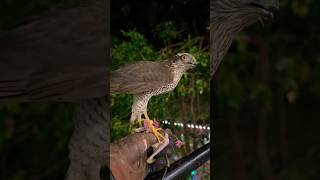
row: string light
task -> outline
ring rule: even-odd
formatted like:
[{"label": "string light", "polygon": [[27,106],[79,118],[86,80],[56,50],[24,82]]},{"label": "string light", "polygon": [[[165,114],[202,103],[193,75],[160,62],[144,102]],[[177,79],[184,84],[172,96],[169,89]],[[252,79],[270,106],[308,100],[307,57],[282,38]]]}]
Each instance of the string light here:
[{"label": "string light", "polygon": [[[197,129],[210,130],[210,127],[209,126],[201,125],[190,124],[186,124],[186,125],[188,128]],[[174,121],[173,125],[176,126],[184,127],[184,124],[183,123],[175,122]],[[160,122],[163,124],[165,124],[170,125],[171,123],[169,121],[165,120]]]}]

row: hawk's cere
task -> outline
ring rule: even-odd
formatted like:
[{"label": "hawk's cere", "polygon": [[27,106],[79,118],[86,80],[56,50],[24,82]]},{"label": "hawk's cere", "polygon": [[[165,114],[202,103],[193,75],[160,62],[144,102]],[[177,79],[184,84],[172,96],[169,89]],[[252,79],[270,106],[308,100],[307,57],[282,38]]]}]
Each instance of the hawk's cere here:
[{"label": "hawk's cere", "polygon": [[188,53],[179,53],[171,58],[166,60],[157,62],[149,61],[140,61],[136,63],[126,65],[117,70],[111,72],[110,79],[110,93],[125,93],[134,95],[134,99],[132,107],[132,112],[130,120],[131,124],[136,120],[140,121],[143,113],[146,119],[145,125],[147,125],[147,128],[155,134],[159,141],[161,136],[164,140],[165,139],[157,130],[152,124],[153,124],[149,118],[147,112],[147,104],[151,97],[172,91],[176,87],[182,76],[186,71],[195,67],[197,63],[195,57]]}]

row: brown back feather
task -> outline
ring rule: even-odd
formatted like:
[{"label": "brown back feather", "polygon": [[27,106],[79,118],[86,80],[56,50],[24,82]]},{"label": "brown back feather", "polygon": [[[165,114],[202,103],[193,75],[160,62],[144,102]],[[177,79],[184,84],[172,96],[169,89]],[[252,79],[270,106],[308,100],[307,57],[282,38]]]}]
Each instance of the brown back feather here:
[{"label": "brown back feather", "polygon": [[110,93],[123,93],[136,94],[141,93],[159,88],[168,84],[173,81],[173,75],[170,69],[165,62],[141,61],[133,64],[126,65],[117,70],[111,72],[110,77]]},{"label": "brown back feather", "polygon": [[30,19],[24,24],[12,30],[0,33],[0,102],[14,100],[19,101],[42,100],[54,100],[73,101],[93,97],[104,96],[108,94],[107,89],[107,56],[108,52],[107,43],[109,37],[106,29],[107,15],[104,0],[81,0],[81,6],[58,10],[53,10]]}]

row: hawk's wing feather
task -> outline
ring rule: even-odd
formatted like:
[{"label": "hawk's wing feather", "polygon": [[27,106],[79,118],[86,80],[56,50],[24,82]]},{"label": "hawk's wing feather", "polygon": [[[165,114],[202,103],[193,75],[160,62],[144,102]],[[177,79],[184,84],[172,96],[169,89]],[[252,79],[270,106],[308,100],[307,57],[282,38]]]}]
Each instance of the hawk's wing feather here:
[{"label": "hawk's wing feather", "polygon": [[169,67],[165,63],[161,62],[141,61],[136,63],[127,65],[117,70],[111,72],[110,79],[110,93],[125,93],[136,94],[141,93],[163,87],[167,85],[173,81],[173,75]]},{"label": "hawk's wing feather", "polygon": [[14,29],[0,33],[0,102],[15,101],[51,100],[68,101],[76,101],[87,98],[104,96],[108,94],[107,90],[107,79],[108,73],[106,60],[108,52],[107,43],[109,37],[106,31],[107,11],[104,5],[105,1],[101,0],[81,0],[80,5],[64,9],[53,9],[28,19],[25,22]]},{"label": "hawk's wing feather", "polygon": [[81,68],[77,69],[73,68],[74,69],[61,69],[61,72],[55,71],[40,71],[36,73],[28,70],[24,71],[22,70],[16,72],[16,76],[11,72],[6,74],[2,72],[2,76],[0,78],[0,102],[15,101],[23,102],[30,101],[42,101],[46,100],[53,101],[77,101],[81,99],[95,97],[98,95],[103,96],[107,94],[107,81],[106,81],[108,74],[106,68]]}]

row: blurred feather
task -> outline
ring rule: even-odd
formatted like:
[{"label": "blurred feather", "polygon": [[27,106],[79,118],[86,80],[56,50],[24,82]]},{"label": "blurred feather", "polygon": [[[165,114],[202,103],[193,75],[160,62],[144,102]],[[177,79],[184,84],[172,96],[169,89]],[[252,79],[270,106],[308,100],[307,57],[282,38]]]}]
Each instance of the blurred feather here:
[{"label": "blurred feather", "polygon": [[82,0],[79,6],[61,10],[53,9],[43,14],[26,19],[25,23],[14,29],[0,33],[0,102],[7,101],[55,100],[62,101],[76,101],[86,98],[103,96],[107,95],[107,56],[108,52],[107,43],[108,38],[106,25],[107,19],[107,13],[106,2],[101,0],[96,1],[88,0]]}]

